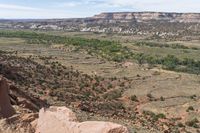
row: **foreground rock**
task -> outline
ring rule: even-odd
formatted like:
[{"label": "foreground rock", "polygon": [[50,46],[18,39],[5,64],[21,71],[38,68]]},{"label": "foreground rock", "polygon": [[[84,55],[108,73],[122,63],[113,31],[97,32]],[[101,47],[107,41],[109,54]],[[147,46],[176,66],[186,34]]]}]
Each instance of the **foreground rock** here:
[{"label": "foreground rock", "polygon": [[35,130],[37,123],[36,119],[38,118],[38,111],[41,106],[45,107],[46,103],[46,102],[41,100],[34,97],[31,97],[20,89],[19,89],[7,79],[1,75],[0,76],[0,133],[35,133]]},{"label": "foreground rock", "polygon": [[80,133],[128,133],[128,129],[125,127],[121,125],[109,122],[88,121],[80,123],[76,121],[78,120],[77,119],[75,115],[72,111],[65,107],[51,107],[47,109],[42,108],[39,113],[38,125],[37,123],[36,133]]},{"label": "foreground rock", "polygon": [[6,118],[10,117],[15,114],[15,111],[10,102],[9,93],[9,87],[7,82],[4,78],[0,77],[0,117]]}]

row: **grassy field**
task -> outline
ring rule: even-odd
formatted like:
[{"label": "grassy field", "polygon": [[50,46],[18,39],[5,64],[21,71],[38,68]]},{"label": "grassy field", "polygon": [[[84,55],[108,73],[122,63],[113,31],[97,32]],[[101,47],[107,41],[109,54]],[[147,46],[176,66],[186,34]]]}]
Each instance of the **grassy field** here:
[{"label": "grassy field", "polygon": [[161,47],[155,47],[141,46],[137,46],[133,43],[125,43],[122,45],[129,47],[127,48],[134,50],[132,51],[137,51],[139,53],[146,53],[144,54],[159,56],[164,57],[170,54],[171,55],[173,55],[179,58],[180,59],[189,58],[197,60],[200,60],[200,57],[198,55],[200,54],[200,50],[186,49],[177,49]]},{"label": "grassy field", "polygon": [[[181,53],[180,53],[182,58],[183,55],[183,59],[178,57],[178,56],[172,54],[168,54],[168,53],[172,53],[168,50],[162,51],[160,51],[167,54],[165,56],[160,56],[159,54],[155,55],[154,53],[149,50],[146,50],[151,52],[149,54],[145,51],[140,51],[132,49],[122,45],[120,41],[114,40],[104,40],[93,38],[95,39],[76,36],[70,36],[54,35],[50,34],[33,32],[21,31],[1,31],[0,34],[1,37],[16,38],[20,38],[25,39],[27,44],[41,44],[45,45],[60,44],[67,46],[75,46],[77,51],[78,50],[82,49],[87,50],[88,54],[95,55],[101,57],[110,61],[121,62],[128,61],[126,60],[137,61],[140,65],[143,64],[147,63],[150,65],[161,65],[163,69],[189,73],[198,74],[200,73],[200,61],[193,58],[187,57],[186,57]],[[184,54],[190,52],[185,50],[190,50],[199,51],[200,49],[196,47],[190,47],[179,44],[163,44],[152,42],[137,42],[133,44],[140,47],[147,46],[153,48],[167,48],[179,50],[184,50]]]}]

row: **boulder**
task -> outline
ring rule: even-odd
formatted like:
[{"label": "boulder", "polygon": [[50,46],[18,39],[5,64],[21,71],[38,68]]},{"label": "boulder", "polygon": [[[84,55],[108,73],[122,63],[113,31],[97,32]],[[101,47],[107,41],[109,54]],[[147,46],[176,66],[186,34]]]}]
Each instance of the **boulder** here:
[{"label": "boulder", "polygon": [[65,107],[54,107],[54,106],[47,109],[43,108],[39,111],[39,116],[36,131],[36,133],[70,133],[70,130],[77,125],[76,124],[77,119],[75,114],[69,109]]},{"label": "boulder", "polygon": [[73,132],[76,133],[128,133],[128,132],[127,128],[121,125],[109,122],[95,121],[85,121],[87,122],[78,123],[76,126],[76,127]]},{"label": "boulder", "polygon": [[15,111],[11,104],[9,94],[9,86],[7,82],[4,78],[0,77],[0,117],[7,118],[15,114]]},{"label": "boulder", "polygon": [[69,109],[65,107],[51,107],[47,109],[44,109],[44,108],[40,110],[39,115],[38,121],[36,129],[36,133],[80,133],[128,133],[128,129],[125,127],[121,125],[109,122],[92,121],[80,122],[82,123],[77,122],[77,119],[74,113]]}]

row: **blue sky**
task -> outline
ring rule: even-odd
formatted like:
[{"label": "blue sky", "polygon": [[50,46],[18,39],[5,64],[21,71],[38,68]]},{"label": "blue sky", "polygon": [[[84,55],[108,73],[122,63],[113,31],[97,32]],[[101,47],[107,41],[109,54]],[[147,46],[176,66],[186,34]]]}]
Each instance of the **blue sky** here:
[{"label": "blue sky", "polygon": [[0,18],[72,18],[92,16],[99,13],[104,12],[126,12],[131,11],[129,12],[140,11],[149,11],[172,12],[195,12],[200,13],[200,0],[73,0],[75,1],[69,0],[0,0]]}]

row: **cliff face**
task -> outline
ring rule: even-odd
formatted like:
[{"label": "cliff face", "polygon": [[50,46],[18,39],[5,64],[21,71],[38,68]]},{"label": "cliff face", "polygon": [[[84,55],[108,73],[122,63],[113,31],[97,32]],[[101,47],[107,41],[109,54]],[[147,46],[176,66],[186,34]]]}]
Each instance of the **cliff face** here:
[{"label": "cliff face", "polygon": [[155,20],[159,21],[176,22],[193,23],[200,23],[200,13],[173,13],[155,12],[118,12],[114,13],[102,13],[91,18],[95,19],[99,19],[116,20],[136,20],[137,22],[141,22]]}]

